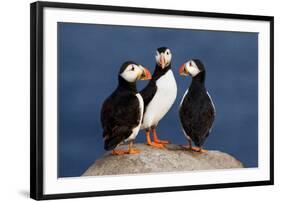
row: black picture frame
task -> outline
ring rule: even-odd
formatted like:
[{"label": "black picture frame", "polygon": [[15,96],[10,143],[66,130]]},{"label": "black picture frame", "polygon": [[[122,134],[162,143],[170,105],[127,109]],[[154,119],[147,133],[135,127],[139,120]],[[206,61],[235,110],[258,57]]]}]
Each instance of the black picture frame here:
[{"label": "black picture frame", "polygon": [[[274,17],[270,16],[247,15],[206,12],[201,12],[177,10],[143,8],[96,5],[68,3],[48,2],[35,2],[30,5],[30,63],[31,69],[30,74],[31,78],[30,83],[31,85],[30,110],[30,197],[37,200],[71,198],[113,195],[132,194],[160,192],[183,191],[189,190],[208,189],[251,186],[268,185],[274,185]],[[262,181],[257,181],[234,183],[211,184],[203,185],[182,186],[168,187],[160,187],[139,189],[104,191],[76,193],[58,194],[45,195],[43,191],[43,111],[44,100],[43,93],[43,21],[43,9],[47,7],[89,10],[114,11],[137,13],[160,14],[170,15],[191,16],[233,19],[245,20],[266,21],[270,23],[270,104],[269,108],[270,114],[270,180]]]}]

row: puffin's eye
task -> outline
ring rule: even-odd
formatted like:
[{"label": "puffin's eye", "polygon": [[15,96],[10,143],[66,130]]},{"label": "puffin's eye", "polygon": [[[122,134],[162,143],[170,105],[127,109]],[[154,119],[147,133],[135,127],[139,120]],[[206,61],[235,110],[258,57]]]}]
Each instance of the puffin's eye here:
[{"label": "puffin's eye", "polygon": [[170,54],[168,50],[166,53],[168,56]]},{"label": "puffin's eye", "polygon": [[135,67],[134,69],[134,66],[132,66],[131,71],[134,71]]}]

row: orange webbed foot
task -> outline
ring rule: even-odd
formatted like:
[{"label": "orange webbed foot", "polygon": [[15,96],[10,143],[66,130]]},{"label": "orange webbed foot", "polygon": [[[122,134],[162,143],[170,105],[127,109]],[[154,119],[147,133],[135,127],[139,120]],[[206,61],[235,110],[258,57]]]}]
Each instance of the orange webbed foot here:
[{"label": "orange webbed foot", "polygon": [[140,152],[140,150],[135,148],[130,148],[132,149],[129,149],[127,154],[139,154]]},{"label": "orange webbed foot", "polygon": [[199,148],[198,152],[201,153],[207,153],[209,151],[202,148]]},{"label": "orange webbed foot", "polygon": [[123,150],[119,149],[120,150],[115,149],[113,151],[112,149],[112,154],[115,155],[123,155],[127,153],[129,152],[127,150]]},{"label": "orange webbed foot", "polygon": [[161,144],[154,142],[148,142],[147,144],[150,146],[160,149],[164,149],[165,148],[163,144]]},{"label": "orange webbed foot", "polygon": [[169,144],[170,142],[166,140],[162,140],[158,139],[157,133],[156,132],[156,128],[154,127],[152,127],[153,139],[154,142],[160,144]]},{"label": "orange webbed foot", "polygon": [[112,150],[112,154],[114,155],[118,155],[131,154],[139,154],[140,152],[140,150],[133,148],[132,148],[128,150]]},{"label": "orange webbed foot", "polygon": [[170,142],[171,141],[164,140],[154,139],[154,142],[160,144],[169,144]]},{"label": "orange webbed foot", "polygon": [[206,150],[205,150],[201,147],[197,147],[189,145],[181,145],[184,149],[189,150],[194,152],[205,153],[208,151]]},{"label": "orange webbed foot", "polygon": [[197,152],[202,153],[206,153],[207,151],[208,150],[204,150],[202,147],[191,147],[191,150]]},{"label": "orange webbed foot", "polygon": [[160,149],[164,149],[164,145],[163,144],[155,143],[157,142],[152,142],[150,138],[149,130],[146,130],[146,139],[147,145]]}]

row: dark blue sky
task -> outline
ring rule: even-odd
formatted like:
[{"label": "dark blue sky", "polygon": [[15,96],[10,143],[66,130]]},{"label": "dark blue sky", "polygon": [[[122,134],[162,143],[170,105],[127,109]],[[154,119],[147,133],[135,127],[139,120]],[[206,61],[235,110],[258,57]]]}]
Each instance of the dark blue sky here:
[{"label": "dark blue sky", "polygon": [[[178,96],[172,108],[158,125],[158,133],[161,138],[170,140],[177,144],[185,144],[186,140],[181,130],[178,115],[178,106],[183,95],[191,81],[190,77],[182,77],[178,75],[178,67],[190,58],[198,58],[204,62],[206,70],[206,86],[214,101],[217,113],[216,118],[212,132],[204,145],[206,149],[223,151],[232,155],[242,162],[247,167],[258,167],[258,40],[258,33],[204,31],[181,29],[172,29],[84,24],[58,23],[59,89],[59,177],[79,176],[99,157],[104,153],[103,147],[102,132],[100,121],[100,111],[103,101],[117,87],[117,73],[122,63],[127,60],[132,60],[147,67],[152,73],[155,65],[154,55],[157,48],[163,46],[169,47],[173,53],[172,66],[178,87]],[[145,136],[141,130],[135,142],[145,142]],[[139,81],[138,85],[139,89],[143,88],[148,81]]]}]

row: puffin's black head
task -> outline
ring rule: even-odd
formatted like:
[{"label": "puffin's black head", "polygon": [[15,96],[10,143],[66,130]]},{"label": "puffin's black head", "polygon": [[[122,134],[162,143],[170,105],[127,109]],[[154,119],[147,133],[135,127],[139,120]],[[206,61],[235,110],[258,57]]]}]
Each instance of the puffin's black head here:
[{"label": "puffin's black head", "polygon": [[205,72],[205,69],[203,63],[198,59],[192,59],[188,61],[182,65],[179,69],[179,74],[185,76],[191,75],[189,76],[194,77],[197,76],[199,73],[204,72]]},{"label": "puffin's black head", "polygon": [[164,69],[169,66],[170,66],[171,62],[172,56],[170,49],[169,49],[166,47],[161,47],[157,49],[155,57],[156,59],[156,63],[163,69]]},{"label": "puffin's black head", "polygon": [[121,67],[119,71],[119,77],[121,77],[125,80],[130,83],[136,82],[138,80],[146,80],[151,79],[151,75],[149,71],[141,65],[136,63],[132,61],[126,61]]}]

